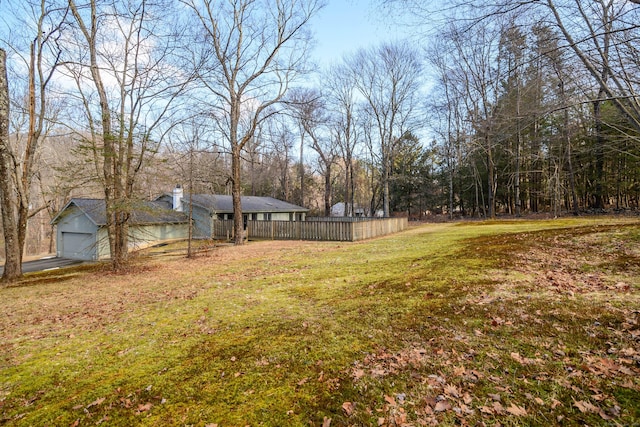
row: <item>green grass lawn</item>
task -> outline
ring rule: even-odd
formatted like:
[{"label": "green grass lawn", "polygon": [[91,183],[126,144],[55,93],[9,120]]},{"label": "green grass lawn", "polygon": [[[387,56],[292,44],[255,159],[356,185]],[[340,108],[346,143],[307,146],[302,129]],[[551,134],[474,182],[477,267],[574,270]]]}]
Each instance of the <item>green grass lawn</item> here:
[{"label": "green grass lawn", "polygon": [[252,242],[242,247],[214,247],[193,259],[170,257],[140,257],[129,275],[114,275],[100,265],[29,275],[17,286],[0,289],[0,425],[21,426],[136,425],[161,426],[403,426],[450,425],[640,425],[640,220],[617,218],[580,218],[548,221],[497,221],[417,226],[396,235],[358,243]]}]

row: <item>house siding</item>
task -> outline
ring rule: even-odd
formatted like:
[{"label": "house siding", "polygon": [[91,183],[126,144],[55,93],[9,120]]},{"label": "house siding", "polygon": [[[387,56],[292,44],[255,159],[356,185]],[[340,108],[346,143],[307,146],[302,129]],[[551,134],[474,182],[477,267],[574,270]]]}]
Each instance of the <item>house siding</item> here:
[{"label": "house siding", "polygon": [[108,233],[106,227],[101,227],[98,231],[97,235],[98,237],[97,241],[98,255],[98,260],[106,259],[110,259],[110,248],[109,244]]},{"label": "house siding", "polygon": [[129,229],[129,249],[132,250],[143,248],[154,242],[161,241],[179,239],[184,239],[188,237],[188,224],[151,224],[153,225],[135,226],[131,226]]},{"label": "house siding", "polygon": [[271,214],[271,220],[274,221],[289,221],[290,219],[290,213],[288,212],[276,212]]}]

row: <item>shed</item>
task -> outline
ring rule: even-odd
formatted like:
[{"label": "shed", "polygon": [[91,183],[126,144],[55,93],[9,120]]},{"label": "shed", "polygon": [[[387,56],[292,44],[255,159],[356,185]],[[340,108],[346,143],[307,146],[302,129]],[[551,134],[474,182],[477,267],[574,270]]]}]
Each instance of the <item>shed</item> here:
[{"label": "shed", "polygon": [[[83,260],[97,260],[111,257],[106,226],[106,207],[104,199],[72,198],[55,217],[51,223],[57,226],[56,245],[56,255],[60,257]],[[188,219],[184,213],[168,209],[161,203],[153,202],[139,202],[132,211],[129,226],[129,249],[136,249],[157,241],[186,238],[188,234]]]}]

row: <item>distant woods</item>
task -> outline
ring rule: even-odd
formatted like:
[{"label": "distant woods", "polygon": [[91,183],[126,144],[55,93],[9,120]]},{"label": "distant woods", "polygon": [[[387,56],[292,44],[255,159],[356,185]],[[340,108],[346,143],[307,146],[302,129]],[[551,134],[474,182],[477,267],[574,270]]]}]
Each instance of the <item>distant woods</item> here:
[{"label": "distant woods", "polygon": [[434,87],[428,98],[428,112],[437,147],[439,184],[449,203],[440,198],[437,209],[446,205],[448,212],[489,217],[504,213],[516,215],[541,212],[578,214],[586,210],[597,212],[638,209],[640,193],[640,68],[640,8],[635,1],[598,0],[587,2],[576,0],[548,0],[537,2],[481,1],[449,2],[443,10],[435,10],[431,2],[389,0],[382,3],[393,9],[400,6],[414,24],[437,21],[437,29],[423,27],[426,57],[433,72]]},{"label": "distant woods", "polygon": [[397,25],[407,25],[419,37],[364,47],[329,64],[312,64],[312,23],[324,4],[318,0],[270,2],[241,0],[204,2],[155,0],[105,3],[94,0],[15,0],[4,2],[0,46],[6,53],[10,109],[4,164],[13,187],[6,190],[15,204],[1,206],[16,222],[2,236],[26,236],[20,244],[29,254],[50,251],[54,246],[48,222],[70,196],[89,196],[107,199],[112,252],[121,254],[115,267],[126,264],[127,224],[134,201],[153,197],[179,184],[193,192],[271,196],[310,208],[317,215],[373,216],[407,215],[418,220],[437,213],[450,217],[494,217],[498,215],[556,214],[638,209],[640,194],[640,26],[640,6],[632,1],[547,0],[540,2],[452,2],[436,11],[429,1],[380,0],[381,13],[396,10]]}]

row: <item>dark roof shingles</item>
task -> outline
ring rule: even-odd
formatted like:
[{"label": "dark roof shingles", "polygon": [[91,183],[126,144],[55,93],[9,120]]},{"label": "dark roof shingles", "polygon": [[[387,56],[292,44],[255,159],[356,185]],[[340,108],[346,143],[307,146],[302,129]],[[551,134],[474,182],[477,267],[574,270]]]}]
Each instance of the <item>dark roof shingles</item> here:
[{"label": "dark roof shingles", "polygon": [[[241,196],[242,213],[275,212],[307,212],[308,209],[283,201],[270,197],[246,196]],[[232,196],[228,195],[218,195],[194,194],[192,197],[193,204],[203,207],[212,212],[219,213],[233,213]],[[189,204],[189,195],[183,196],[183,202]]]},{"label": "dark roof shingles", "polygon": [[[133,207],[130,224],[136,224],[138,225],[145,224],[178,223],[187,222],[187,218],[184,213],[166,209],[162,203],[145,201],[147,202],[137,202]],[[78,207],[91,221],[100,226],[106,225],[106,207],[104,199],[95,199],[73,198],[68,205],[72,204]]]}]

